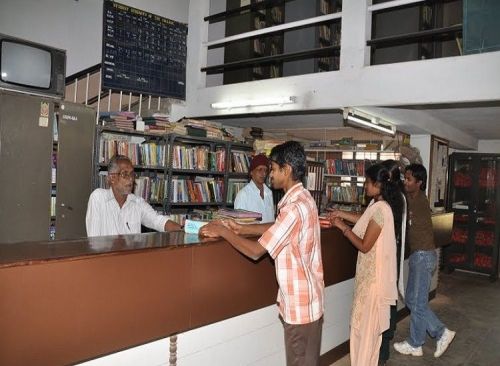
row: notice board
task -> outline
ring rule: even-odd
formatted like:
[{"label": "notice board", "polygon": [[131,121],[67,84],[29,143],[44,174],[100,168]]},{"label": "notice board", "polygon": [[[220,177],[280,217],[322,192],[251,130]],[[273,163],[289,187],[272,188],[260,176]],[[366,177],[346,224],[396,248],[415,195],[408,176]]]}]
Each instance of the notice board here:
[{"label": "notice board", "polygon": [[470,54],[496,51],[500,50],[500,0],[464,0],[463,7],[463,36],[464,54]]},{"label": "notice board", "polygon": [[109,0],[105,0],[103,7],[102,83],[102,88],[181,99],[185,98],[187,25],[138,9]]}]

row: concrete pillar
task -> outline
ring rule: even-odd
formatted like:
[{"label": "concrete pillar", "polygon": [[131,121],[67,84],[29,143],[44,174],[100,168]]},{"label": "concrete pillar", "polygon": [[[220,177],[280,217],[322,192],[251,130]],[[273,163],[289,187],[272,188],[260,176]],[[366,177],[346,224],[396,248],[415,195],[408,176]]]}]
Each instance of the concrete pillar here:
[{"label": "concrete pillar", "polygon": [[346,71],[359,69],[370,64],[370,49],[366,46],[366,42],[371,36],[371,12],[368,12],[367,7],[372,4],[372,0],[351,0],[347,1],[343,1],[342,8],[341,54],[340,55],[340,70]]}]

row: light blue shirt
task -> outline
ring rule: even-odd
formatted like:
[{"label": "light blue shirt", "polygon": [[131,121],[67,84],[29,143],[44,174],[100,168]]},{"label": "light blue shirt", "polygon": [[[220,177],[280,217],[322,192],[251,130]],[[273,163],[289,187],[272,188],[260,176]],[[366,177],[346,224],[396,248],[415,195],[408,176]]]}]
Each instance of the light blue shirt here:
[{"label": "light blue shirt", "polygon": [[258,212],[262,214],[262,219],[261,223],[275,222],[274,206],[272,192],[264,183],[264,200],[260,195],[260,191],[252,179],[244,188],[239,191],[235,199],[234,204],[234,209],[242,209],[255,212]]}]

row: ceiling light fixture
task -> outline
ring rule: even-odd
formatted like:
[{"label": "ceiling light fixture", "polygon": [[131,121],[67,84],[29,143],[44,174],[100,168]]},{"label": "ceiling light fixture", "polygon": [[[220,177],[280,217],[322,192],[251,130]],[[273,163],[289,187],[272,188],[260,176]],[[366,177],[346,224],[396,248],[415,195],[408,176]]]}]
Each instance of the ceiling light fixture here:
[{"label": "ceiling light fixture", "polygon": [[225,109],[240,108],[260,106],[270,106],[277,105],[292,104],[296,102],[296,98],[292,96],[286,97],[273,97],[262,99],[252,99],[240,101],[232,101],[212,103],[210,108],[217,109]]},{"label": "ceiling light fixture", "polygon": [[386,122],[382,122],[381,118],[369,115],[363,112],[357,111],[352,108],[344,108],[344,120],[345,124],[354,125],[358,127],[363,127],[380,133],[384,133],[389,135],[394,136],[396,132],[396,127]]}]

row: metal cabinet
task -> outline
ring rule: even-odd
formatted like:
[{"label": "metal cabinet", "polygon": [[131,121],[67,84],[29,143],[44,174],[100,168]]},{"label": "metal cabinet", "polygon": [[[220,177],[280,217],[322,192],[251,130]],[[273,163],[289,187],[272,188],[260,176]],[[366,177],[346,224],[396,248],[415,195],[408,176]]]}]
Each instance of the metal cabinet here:
[{"label": "metal cabinet", "polygon": [[[85,236],[85,214],[87,202],[91,187],[93,141],[94,137],[95,114],[92,108],[64,103],[64,108],[59,100],[17,93],[0,92],[0,242],[6,243],[28,241],[48,240],[51,221],[51,193],[55,192],[58,207],[55,218],[56,230],[56,238],[72,238]],[[58,167],[56,184],[51,184],[53,153],[55,149],[57,155]],[[54,122],[59,124],[59,141],[56,145],[53,140]]]},{"label": "metal cabinet", "polygon": [[92,190],[92,181],[95,121],[95,111],[82,105],[65,102],[60,107],[58,113],[58,141],[57,162],[55,235],[56,239],[69,239],[86,236],[85,218],[88,199]]},{"label": "metal cabinet", "polygon": [[492,279],[498,278],[498,258],[500,235],[499,225],[500,221],[500,174],[500,154],[478,154],[454,153],[450,156],[449,173],[449,180],[447,210],[454,212],[454,218],[451,244],[444,248],[444,265],[449,269],[462,269],[490,275]]}]

